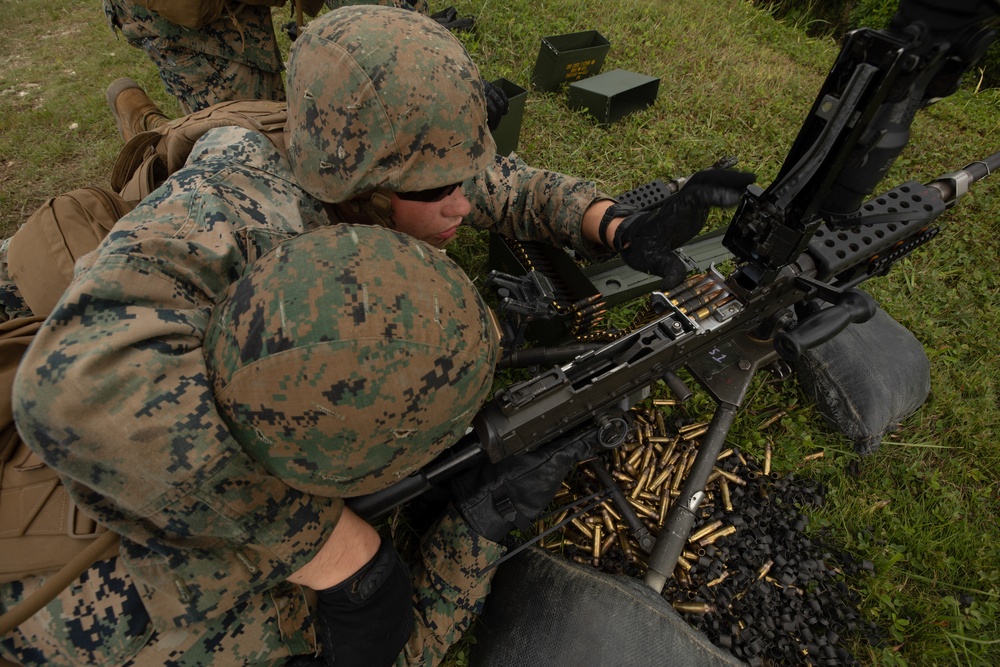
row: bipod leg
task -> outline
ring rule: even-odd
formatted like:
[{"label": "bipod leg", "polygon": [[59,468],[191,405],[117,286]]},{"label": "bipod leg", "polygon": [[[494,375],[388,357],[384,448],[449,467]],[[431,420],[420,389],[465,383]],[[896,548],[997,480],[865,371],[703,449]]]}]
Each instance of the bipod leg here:
[{"label": "bipod leg", "polygon": [[682,487],[680,495],[673,504],[648,560],[649,566],[644,581],[658,593],[662,593],[667,581],[672,575],[695,521],[697,510],[705,496],[705,488],[738,409],[737,404],[721,403],[714,414],[707,432],[703,437],[694,462]]}]

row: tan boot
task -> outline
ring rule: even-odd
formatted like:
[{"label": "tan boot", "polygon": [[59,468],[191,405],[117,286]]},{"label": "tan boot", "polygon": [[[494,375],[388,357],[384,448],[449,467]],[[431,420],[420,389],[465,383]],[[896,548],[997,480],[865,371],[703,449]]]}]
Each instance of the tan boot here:
[{"label": "tan boot", "polygon": [[133,80],[129,78],[119,78],[112,83],[107,90],[106,97],[110,110],[115,118],[120,136],[126,142],[139,133],[154,129],[168,122],[169,118],[162,112],[140,86]]}]

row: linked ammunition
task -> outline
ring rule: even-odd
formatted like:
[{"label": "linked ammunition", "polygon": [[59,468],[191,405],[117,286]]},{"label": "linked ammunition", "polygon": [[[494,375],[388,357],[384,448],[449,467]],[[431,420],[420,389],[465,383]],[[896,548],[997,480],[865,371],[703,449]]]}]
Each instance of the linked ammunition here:
[{"label": "linked ammunition", "polygon": [[703,306],[720,297],[724,291],[723,288],[718,288],[713,291],[706,291],[692,297],[678,306],[678,310],[686,314],[697,308]]},{"label": "linked ammunition", "polygon": [[690,314],[690,318],[698,322],[702,321],[718,312],[719,308],[733,301],[735,297],[731,294],[710,304],[705,306]]},{"label": "linked ammunition", "polygon": [[707,282],[700,285],[696,285],[680,291],[668,297],[671,303],[679,308],[689,301],[705,293],[714,287],[716,287],[715,283]]}]

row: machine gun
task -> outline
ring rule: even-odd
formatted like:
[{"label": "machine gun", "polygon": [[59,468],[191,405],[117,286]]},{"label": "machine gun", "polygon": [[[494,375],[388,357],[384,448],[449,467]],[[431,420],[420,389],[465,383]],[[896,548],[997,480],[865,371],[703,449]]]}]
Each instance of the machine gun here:
[{"label": "machine gun", "polygon": [[[867,201],[908,141],[909,127],[917,110],[955,90],[962,75],[972,67],[996,35],[990,27],[1000,10],[995,0],[960,0],[945,7],[923,0],[905,0],[887,31],[864,29],[850,32],[776,179],[765,190],[751,185],[721,241],[738,266],[727,276],[713,268],[672,293],[654,292],[649,298],[656,320],[611,342],[587,350],[573,349],[574,358],[500,391],[475,417],[470,432],[455,446],[423,470],[382,491],[347,502],[362,518],[376,518],[485,458],[494,462],[538,447],[584,428],[596,429],[603,447],[612,448],[624,442],[629,431],[628,409],[649,395],[650,386],[662,380],[677,394],[686,391],[675,372],[683,367],[711,395],[718,405],[683,487],[655,541],[630,521],[640,545],[649,551],[646,583],[659,593],[670,577],[695,520],[713,466],[754,375],[827,340],[853,322],[864,322],[875,314],[876,303],[856,286],[881,274],[939,233],[934,221],[967,193],[969,185],[1000,168],[1000,152],[924,184],[911,180]],[[830,306],[799,318],[795,307],[819,300]],[[544,292],[544,280],[533,282]]]}]

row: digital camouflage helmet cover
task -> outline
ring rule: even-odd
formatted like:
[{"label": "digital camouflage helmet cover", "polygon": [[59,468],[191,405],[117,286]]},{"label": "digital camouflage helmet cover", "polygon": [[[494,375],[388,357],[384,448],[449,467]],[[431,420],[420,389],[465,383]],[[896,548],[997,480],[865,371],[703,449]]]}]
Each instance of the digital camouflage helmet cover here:
[{"label": "digital camouflage helmet cover", "polygon": [[288,118],[285,131],[289,160],[298,183],[311,195],[325,202],[339,203],[375,189],[403,192],[424,190],[465,181],[485,171],[493,159],[496,147],[487,125],[487,111],[480,73],[463,46],[444,26],[414,11],[371,5],[339,8],[313,20],[292,46],[288,64]]},{"label": "digital camouflage helmet cover", "polygon": [[446,256],[417,239],[379,227],[341,224],[312,231],[283,242],[252,265],[213,312],[206,335],[205,354],[218,409],[244,450],[291,486],[318,495],[349,497],[385,488],[429,462],[463,434],[489,391],[499,350],[498,332],[491,313],[464,272]]}]

